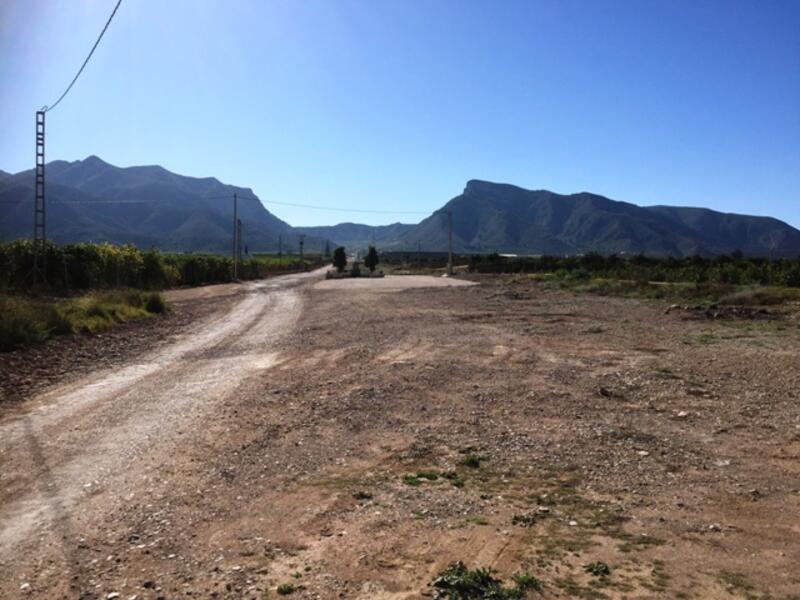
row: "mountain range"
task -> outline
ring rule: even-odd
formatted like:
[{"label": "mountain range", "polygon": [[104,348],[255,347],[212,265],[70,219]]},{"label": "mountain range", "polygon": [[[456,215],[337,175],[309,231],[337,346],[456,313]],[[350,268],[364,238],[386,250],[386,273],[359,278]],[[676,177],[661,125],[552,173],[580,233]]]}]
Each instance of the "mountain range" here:
[{"label": "mountain range", "polygon": [[[155,246],[168,251],[200,251],[226,253],[232,246],[233,194],[238,194],[238,216],[243,224],[243,241],[255,250],[277,249],[279,235],[297,244],[292,227],[269,212],[251,189],[224,184],[212,177],[197,178],[178,175],[158,166],[115,167],[94,156],[81,161],[54,161],[46,164],[47,237],[57,243],[80,241],[131,243],[141,247]],[[0,175],[0,238],[5,240],[31,236],[33,216],[33,170],[10,175]],[[309,249],[321,248],[325,240],[308,239]]]},{"label": "mountain range", "polygon": [[[251,189],[224,184],[212,177],[198,178],[178,175],[159,166],[115,167],[93,155],[81,161],[55,161],[47,164],[48,237],[58,243],[78,241],[106,241],[158,247],[168,251],[201,251],[226,253],[230,250],[234,192],[238,197],[238,214],[243,223],[243,239],[252,251],[277,251],[279,237],[296,252],[298,234],[304,234],[308,251],[321,250],[326,243],[361,249],[374,241],[379,249],[443,251],[447,249],[449,216],[452,212],[454,252],[463,253],[572,254],[590,252],[685,256],[695,254],[710,255],[740,251],[747,255],[774,256],[800,256],[800,231],[777,219],[717,212],[703,208],[668,206],[644,207],[585,192],[567,195],[478,180],[469,180],[464,191],[418,224],[365,225],[353,223],[315,227],[293,227],[270,213]],[[0,170],[0,240],[29,237],[32,228],[33,170],[12,174]]]}]

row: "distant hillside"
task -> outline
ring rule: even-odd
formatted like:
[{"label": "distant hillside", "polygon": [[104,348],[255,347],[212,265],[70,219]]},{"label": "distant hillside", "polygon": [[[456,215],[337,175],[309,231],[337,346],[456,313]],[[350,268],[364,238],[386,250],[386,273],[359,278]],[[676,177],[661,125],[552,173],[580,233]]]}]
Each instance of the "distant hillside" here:
[{"label": "distant hillside", "polygon": [[303,233],[321,238],[327,238],[337,245],[355,249],[369,246],[374,239],[376,246],[382,249],[387,249],[398,244],[399,239],[403,233],[412,229],[416,225],[397,223],[380,226],[374,226],[351,223],[343,223],[333,226],[301,227],[295,227],[294,230],[299,233]]},{"label": "distant hillside", "polygon": [[562,195],[543,190],[531,191],[511,185],[471,180],[462,193],[415,227],[403,233],[398,241],[403,248],[415,248],[418,240],[423,240],[426,249],[443,249],[447,247],[448,224],[447,211],[453,212],[454,248],[457,252],[504,252],[528,254],[572,254],[593,251],[604,253],[642,253],[658,255],[720,254],[740,250],[750,255],[797,256],[800,252],[800,231],[776,219],[721,213],[705,209],[666,207],[642,207],[589,193]]},{"label": "distant hillside", "polygon": [[[470,180],[463,192],[417,225],[397,223],[376,227],[349,222],[331,226],[293,228],[270,213],[249,189],[225,184],[212,177],[197,178],[178,175],[159,166],[115,167],[92,155],[83,161],[54,161],[47,165],[48,237],[58,243],[77,241],[107,241],[175,251],[230,252],[232,232],[232,194],[238,192],[244,242],[250,251],[276,251],[280,235],[285,249],[297,252],[297,235],[306,234],[306,250],[322,250],[326,241],[352,249],[363,249],[374,240],[379,249],[442,251],[448,247],[448,211],[452,211],[454,251],[461,253],[576,254],[589,252],[663,255],[722,254],[739,250],[750,256],[800,256],[800,231],[774,218],[722,213],[702,208],[663,206],[643,207],[589,193],[562,195],[544,190],[530,191],[512,185]],[[0,171],[0,239],[8,240],[32,235],[33,170],[12,175]]]},{"label": "distant hillside", "polygon": [[[47,185],[48,237],[58,243],[78,241],[107,241],[117,243],[133,243],[142,247],[156,246],[165,250],[228,252],[231,246],[233,211],[232,194],[237,191],[239,216],[243,223],[243,241],[251,251],[270,251],[278,248],[278,235],[284,236],[285,244],[297,248],[291,227],[264,208],[251,189],[224,184],[212,177],[197,178],[178,175],[159,166],[115,167],[94,156],[81,161],[54,161],[46,165]],[[0,239],[30,237],[32,225],[33,170],[5,177],[0,176]],[[307,249],[322,248],[323,240],[308,238]]]}]

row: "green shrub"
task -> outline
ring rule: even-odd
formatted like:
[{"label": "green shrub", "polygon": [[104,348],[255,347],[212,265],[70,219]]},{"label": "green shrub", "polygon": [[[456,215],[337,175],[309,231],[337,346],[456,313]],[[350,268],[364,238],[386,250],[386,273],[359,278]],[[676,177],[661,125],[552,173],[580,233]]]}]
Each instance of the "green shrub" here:
[{"label": "green shrub", "polygon": [[155,314],[164,314],[167,310],[167,305],[165,300],[161,294],[155,293],[149,293],[145,304],[145,308],[147,312]]},{"label": "green shrub", "polygon": [[51,300],[22,297],[0,296],[0,351],[10,351],[29,344],[40,342],[52,336],[83,332],[93,333],[122,322],[161,313],[167,310],[167,306],[160,294],[143,292],[135,290],[120,290],[86,295],[81,297]]},{"label": "green shrub", "polygon": [[9,298],[1,298],[0,303],[0,351],[6,352],[11,351],[23,346],[42,341],[47,338],[47,328],[43,316],[31,305]]},{"label": "green shrub", "polygon": [[461,465],[470,468],[476,469],[481,466],[482,458],[474,454],[467,454],[460,462]]},{"label": "green shrub", "polygon": [[502,580],[494,577],[492,569],[484,568],[469,569],[460,561],[452,564],[439,574],[432,584],[436,591],[435,598],[450,600],[516,600],[525,598],[529,590],[541,590],[542,584],[538,579],[528,573],[523,573],[512,577],[515,585],[511,587],[504,587]]}]

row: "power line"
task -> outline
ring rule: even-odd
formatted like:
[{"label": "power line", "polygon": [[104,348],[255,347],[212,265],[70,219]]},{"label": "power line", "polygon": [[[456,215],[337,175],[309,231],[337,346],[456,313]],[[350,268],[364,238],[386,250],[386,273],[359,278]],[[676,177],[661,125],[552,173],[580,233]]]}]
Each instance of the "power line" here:
[{"label": "power line", "polygon": [[311,209],[341,212],[364,213],[387,214],[430,214],[430,211],[399,211],[351,208],[345,208],[327,207],[312,205],[265,200],[254,197],[243,197],[248,199],[257,200],[263,203]]},{"label": "power line", "polygon": [[47,112],[55,108],[63,99],[74,85],[88,63],[99,43],[105,33],[116,13],[120,5],[122,0],[118,0],[109,18],[92,48],[82,65],[70,84],[54,104],[50,107],[46,106],[43,107],[41,112]]}]

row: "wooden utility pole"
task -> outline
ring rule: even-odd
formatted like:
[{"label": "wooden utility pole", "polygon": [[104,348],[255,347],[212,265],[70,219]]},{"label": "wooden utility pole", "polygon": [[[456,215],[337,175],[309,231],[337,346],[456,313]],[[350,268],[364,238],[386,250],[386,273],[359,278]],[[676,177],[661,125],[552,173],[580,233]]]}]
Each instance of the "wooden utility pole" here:
[{"label": "wooden utility pole", "polygon": [[278,253],[279,264],[279,268],[282,267],[282,237],[280,234],[278,237],[279,246]]},{"label": "wooden utility pole", "polygon": [[305,267],[303,256],[304,252],[304,241],[305,235],[303,234],[298,235],[299,241],[299,249],[300,265],[300,269],[304,271]]},{"label": "wooden utility pole", "polygon": [[242,223],[241,219],[237,219],[237,262],[241,264],[242,258]]},{"label": "wooden utility pole", "polygon": [[453,259],[452,255],[453,237],[453,229],[452,214],[452,210],[448,210],[449,234],[448,258],[447,269],[447,274],[451,276],[453,275]]},{"label": "wooden utility pole", "polygon": [[233,245],[232,249],[233,271],[233,278],[234,280],[238,279],[238,238],[238,202],[237,193],[235,191],[233,197]]}]

